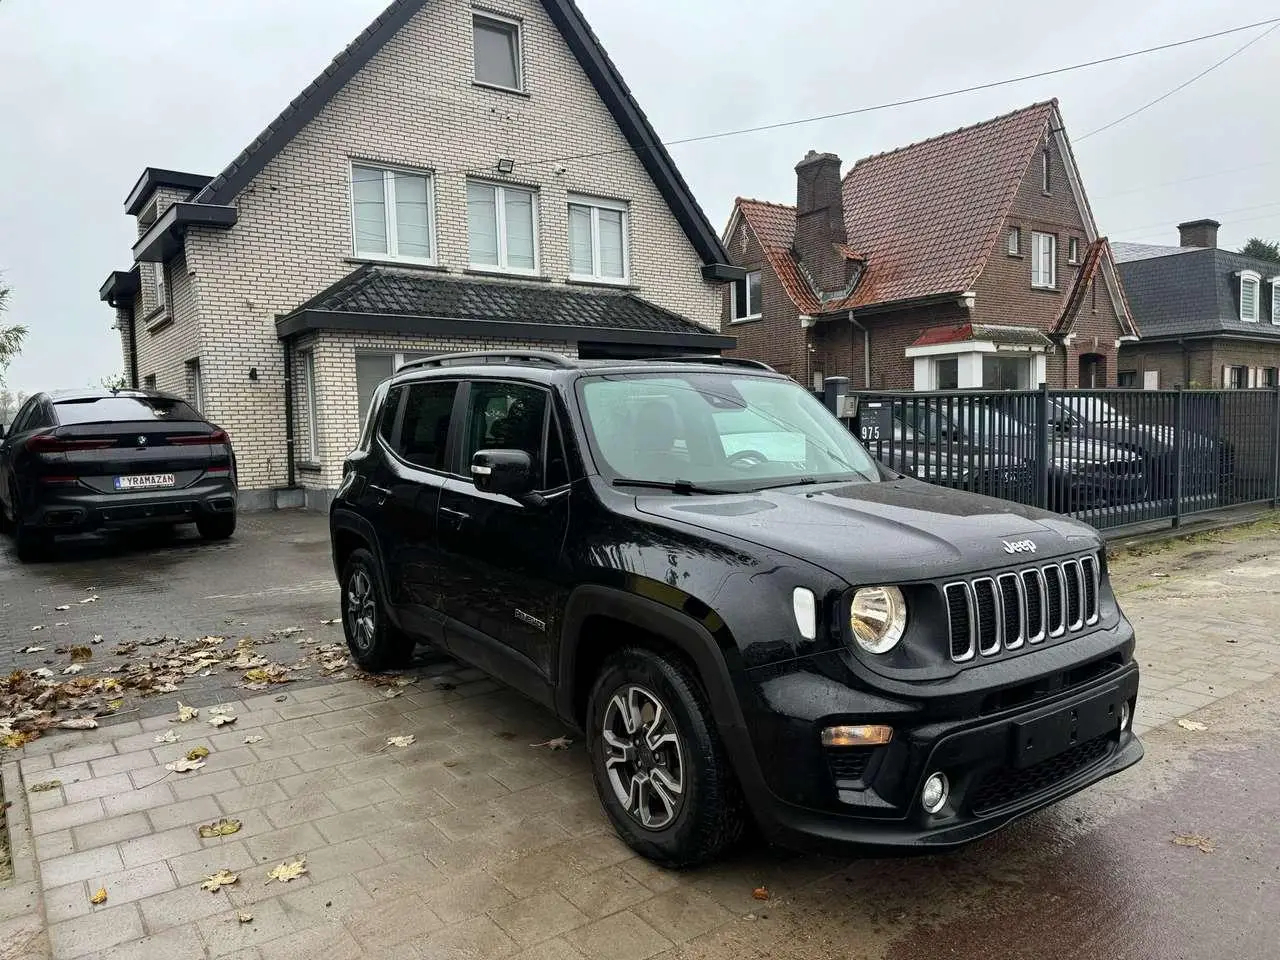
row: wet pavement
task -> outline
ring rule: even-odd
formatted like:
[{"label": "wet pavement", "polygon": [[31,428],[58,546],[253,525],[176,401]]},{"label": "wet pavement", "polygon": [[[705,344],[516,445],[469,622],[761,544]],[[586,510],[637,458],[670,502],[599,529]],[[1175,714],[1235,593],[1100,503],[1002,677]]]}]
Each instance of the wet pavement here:
[{"label": "wet pavement", "polygon": [[[152,738],[169,720],[128,717],[103,730],[46,737],[26,747],[26,782],[60,776],[62,790],[32,796],[33,820],[55,950],[65,957],[294,957],[484,957],[700,960],[922,960],[935,957],[965,960],[1277,960],[1280,952],[1280,701],[1280,532],[1266,527],[1146,550],[1113,562],[1113,577],[1139,634],[1144,684],[1137,721],[1148,750],[1141,764],[992,837],[946,855],[895,859],[825,859],[748,846],[721,863],[680,875],[656,869],[618,844],[598,808],[581,744],[559,754],[530,746],[560,732],[549,714],[463,670],[447,685],[433,685],[440,658],[417,672],[422,678],[395,700],[359,681],[323,688],[287,685],[283,701],[235,688],[236,674],[193,679],[181,699],[201,706],[233,698],[242,720],[226,734],[178,728],[214,747],[207,770],[156,786],[168,754]],[[251,517],[243,536],[227,546],[177,544],[149,553],[79,555],[55,565],[21,569],[0,558],[0,657],[31,639],[11,629],[71,614],[73,633],[226,632],[228,616],[257,634],[335,615],[322,517]],[[220,857],[247,874],[227,903],[192,888],[201,869]],[[223,816],[243,818],[244,832],[207,850],[175,826]],[[265,887],[256,872],[293,855],[306,855],[315,877]],[[102,599],[60,615],[51,608],[91,586]],[[415,734],[418,742],[402,753],[384,748],[389,734]],[[86,904],[99,880],[112,890],[104,909]],[[259,918],[242,929],[233,920],[243,900]],[[123,857],[125,870],[106,874],[112,851]],[[171,711],[172,695],[153,702]]]}]

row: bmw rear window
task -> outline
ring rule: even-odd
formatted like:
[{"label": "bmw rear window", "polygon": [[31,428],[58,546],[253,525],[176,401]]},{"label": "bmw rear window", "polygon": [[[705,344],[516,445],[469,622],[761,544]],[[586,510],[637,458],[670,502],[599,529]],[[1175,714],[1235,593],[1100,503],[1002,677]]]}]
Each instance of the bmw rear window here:
[{"label": "bmw rear window", "polygon": [[133,422],[159,420],[204,422],[199,413],[185,401],[162,397],[113,396],[101,398],[92,398],[58,401],[53,404],[58,423],[64,425],[117,422]]}]

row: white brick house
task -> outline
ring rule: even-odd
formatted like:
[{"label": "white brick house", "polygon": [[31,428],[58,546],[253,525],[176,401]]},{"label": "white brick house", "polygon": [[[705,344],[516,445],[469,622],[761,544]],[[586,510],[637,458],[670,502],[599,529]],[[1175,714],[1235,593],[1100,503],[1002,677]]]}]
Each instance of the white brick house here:
[{"label": "white brick house", "polygon": [[299,501],[322,507],[336,487],[374,385],[408,357],[461,349],[536,347],[589,356],[713,352],[733,346],[720,333],[720,284],[741,275],[572,0],[395,0],[220,176],[208,177],[147,167],[126,202],[126,211],[139,219],[133,269],[110,274],[99,295],[116,309],[129,380],[189,397],[234,438],[244,508]]}]

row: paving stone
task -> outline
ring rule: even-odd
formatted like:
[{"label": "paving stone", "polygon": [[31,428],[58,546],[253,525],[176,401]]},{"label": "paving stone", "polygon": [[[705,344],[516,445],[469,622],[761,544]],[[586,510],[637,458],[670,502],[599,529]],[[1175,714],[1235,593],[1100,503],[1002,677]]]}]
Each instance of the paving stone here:
[{"label": "paving stone", "polygon": [[[649,900],[634,908],[634,913],[665,937],[676,943],[681,943],[698,936],[734,919],[734,915],[709,897],[694,890],[680,889]],[[740,881],[735,872],[735,880]]]},{"label": "paving stone", "polygon": [[436,915],[447,924],[452,924],[510,905],[515,899],[507,889],[486,873],[474,873],[455,878],[429,892],[427,896],[428,904]]},{"label": "paving stone", "polygon": [[200,919],[225,911],[227,902],[222,896],[207,892],[194,885],[188,885],[141,900],[138,905],[145,921],[148,932],[153,934],[171,927],[190,924]]},{"label": "paving stone", "polygon": [[363,960],[363,953],[357,943],[339,922],[335,921],[306,929],[286,937],[270,941],[259,946],[259,951],[263,960],[298,960],[305,958],[322,957],[326,960]]},{"label": "paving stone", "polygon": [[570,851],[566,849],[566,844],[557,847],[536,852],[496,866],[490,871],[505,887],[518,897],[530,896],[544,889],[549,885],[555,885],[579,879],[591,872],[579,862],[567,855]]},{"label": "paving stone", "polygon": [[563,883],[559,887],[560,892],[590,918],[601,918],[654,897],[653,891],[625,871],[621,865],[603,869],[583,877]]},{"label": "paving stone", "polygon": [[512,959],[515,960],[581,960],[584,956],[578,949],[562,938],[556,937],[521,952]]},{"label": "paving stone", "polygon": [[324,840],[312,824],[306,823],[266,833],[245,841],[250,853],[258,863],[262,863],[305,855],[311,851],[324,845]]},{"label": "paving stone", "polygon": [[510,792],[507,788],[487,774],[479,773],[459,780],[453,784],[443,785],[435,788],[437,793],[456,806],[460,807],[478,804],[504,796]]},{"label": "paving stone", "polygon": [[377,779],[328,790],[325,795],[338,811],[349,811],[400,798],[400,794],[382,779]]},{"label": "paving stone", "polygon": [[302,772],[289,757],[281,757],[276,759],[249,764],[235,768],[234,773],[239,782],[237,785],[248,786],[268,781],[276,781]]},{"label": "paving stone", "polygon": [[406,896],[427,895],[447,882],[447,877],[422,854],[418,853],[392,861],[357,870],[355,876],[370,894],[380,901]]},{"label": "paving stone", "polygon": [[[72,804],[68,804],[48,810],[31,812],[32,830],[35,836],[62,830],[103,819],[104,815],[104,803],[99,797]],[[108,811],[108,815],[114,815],[113,811]]]},{"label": "paving stone", "polygon": [[[52,809],[66,805],[66,801],[63,790],[59,788],[31,793],[28,785],[27,802],[28,810],[33,813]],[[24,776],[24,782],[30,786],[47,779],[38,775],[33,776],[29,774]]]},{"label": "paving stone", "polygon": [[346,743],[322,748],[315,748],[292,754],[291,758],[303,772],[321,770],[356,760],[360,758]]},{"label": "paving stone", "polygon": [[109,898],[108,903],[114,904],[130,902],[174,889],[178,885],[167,864],[164,861],[131,868],[93,880],[94,889],[106,887]]},{"label": "paving stone", "polygon": [[194,830],[183,827],[150,834],[120,843],[119,850],[125,866],[139,866],[175,857],[201,848],[200,840]]},{"label": "paving stone", "polygon": [[511,956],[519,950],[518,945],[509,937],[488,917],[482,916],[444,927],[425,937],[411,941],[422,953],[424,957],[437,958],[473,957],[491,959]]},{"label": "paving stone", "polygon": [[263,812],[275,827],[282,828],[310,822],[335,814],[338,810],[323,793],[308,793],[262,808]]},{"label": "paving stone", "polygon": [[507,906],[489,911],[488,915],[510,936],[522,946],[529,946],[571,930],[588,922],[586,915],[559,893],[548,892],[518,900]]},{"label": "paving stone", "polygon": [[238,872],[255,866],[255,862],[243,842],[232,840],[177,856],[168,858],[167,863],[181,885],[203,882],[205,878],[223,869]]},{"label": "paving stone", "polygon": [[[43,893],[44,910],[48,923],[53,924],[87,915],[93,911],[93,905],[89,902],[90,891],[87,883],[82,879],[59,886],[47,886]],[[32,909],[38,909],[38,900]]]},{"label": "paving stone", "polygon": [[190,960],[204,956],[204,945],[194,927],[176,927],[155,935],[124,943],[96,955],[97,960]]},{"label": "paving stone", "polygon": [[34,837],[36,855],[40,861],[44,861],[74,853],[76,849],[71,830],[67,829],[40,835]]},{"label": "paving stone", "polygon": [[90,952],[100,951],[124,942],[138,939],[145,935],[137,905],[130,903],[98,910],[86,916],[60,923],[51,924],[48,932],[54,958],[74,958]]},{"label": "paving stone", "polygon": [[144,813],[132,813],[84,824],[71,828],[71,834],[77,849],[85,850],[134,838],[150,832],[153,828]]},{"label": "paving stone", "polygon": [[193,773],[174,775],[183,778],[173,782],[172,787],[174,795],[178,800],[187,800],[197,797],[215,794],[238,788],[241,784],[233,770],[200,770]]},{"label": "paving stone", "polygon": [[304,737],[314,748],[322,749],[345,746],[362,736],[353,723],[335,727],[311,729],[304,733]]},{"label": "paving stone", "polygon": [[286,795],[276,782],[266,781],[248,786],[237,787],[231,790],[219,791],[216,796],[218,804],[226,811],[230,811],[229,815],[239,816],[238,812],[258,808],[287,799]]},{"label": "paving stone", "polygon": [[106,776],[96,776],[80,781],[63,785],[63,793],[70,805],[80,801],[111,795],[133,789],[133,784],[129,778],[128,772],[121,772]]},{"label": "paving stone", "polygon": [[568,933],[565,938],[591,960],[646,960],[671,946],[671,942],[630,911],[623,911]]},{"label": "paving stone", "polygon": [[357,872],[384,863],[384,858],[366,839],[359,838],[339,843],[318,847],[308,859],[309,871],[315,880],[321,881],[333,876],[349,876]]},{"label": "paving stone", "polygon": [[[436,844],[447,842],[437,828],[426,822],[407,822],[394,827],[385,827],[366,836],[373,848],[387,860],[403,855],[406,850],[420,850],[429,855]],[[364,811],[357,811],[347,816],[358,815]],[[440,865],[433,857],[433,862]],[[472,868],[478,865],[473,863]]]},{"label": "paving stone", "polygon": [[29,779],[35,774],[52,769],[53,764],[52,759],[48,754],[43,756],[24,756],[20,761],[20,766],[23,777]]},{"label": "paving stone", "polygon": [[111,845],[82,851],[40,863],[40,876],[42,884],[51,888],[82,880],[93,883],[105,875],[122,870],[125,865],[121,858],[121,853],[117,846]]},{"label": "paving stone", "polygon": [[94,777],[104,777],[154,765],[154,761],[150,750],[143,749],[107,757],[91,761],[89,765]]},{"label": "paving stone", "polygon": [[[246,907],[227,908],[228,900],[212,895],[220,901],[221,910],[198,921],[195,926],[211,958],[220,958],[250,950],[256,950],[257,946],[290,934],[295,930],[293,923],[277,901],[269,900]],[[295,954],[298,960],[324,957],[323,951],[312,954]],[[241,923],[238,918],[240,912],[250,913],[254,919],[248,923]],[[186,960],[176,957],[172,960]]]},{"label": "paving stone", "polygon": [[150,809],[145,814],[155,831],[163,831],[182,826],[194,826],[221,818],[225,814],[214,796],[202,796],[192,799]]},{"label": "paving stone", "polygon": [[300,929],[321,921],[334,919],[343,920],[351,913],[375,903],[372,897],[352,875],[334,877],[319,883],[314,876],[311,885],[281,892],[276,899],[295,927]]},{"label": "paving stone", "polygon": [[350,913],[345,919],[345,927],[369,956],[384,957],[392,948],[431,933],[443,925],[422,898],[407,894],[391,898],[380,898],[366,906]]},{"label": "paving stone", "polygon": [[89,743],[64,749],[56,749],[51,756],[53,767],[59,767],[89,761],[117,754],[113,743],[109,742],[101,743]]},{"label": "paving stone", "polygon": [[117,816],[132,812],[141,811],[170,804],[176,800],[174,792],[168,782],[157,782],[146,786],[139,786],[133,790],[102,798],[102,803],[108,816]]},{"label": "paving stone", "polygon": [[387,829],[386,824],[365,808],[342,813],[315,821],[314,825],[328,843],[336,843],[378,833]]}]

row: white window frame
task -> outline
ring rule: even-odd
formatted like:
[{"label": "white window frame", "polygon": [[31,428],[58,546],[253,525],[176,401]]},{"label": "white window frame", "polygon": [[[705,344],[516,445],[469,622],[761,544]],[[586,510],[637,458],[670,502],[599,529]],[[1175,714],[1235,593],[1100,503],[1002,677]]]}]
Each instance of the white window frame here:
[{"label": "white window frame", "polygon": [[[582,207],[590,210],[591,250],[593,272],[589,274],[577,274],[572,272],[572,260],[571,257],[569,279],[599,283],[628,284],[630,279],[629,230],[629,208],[626,202],[575,194],[568,194],[568,207]],[[622,260],[623,272],[621,277],[613,277],[602,275],[600,269],[601,260],[600,249],[599,214],[601,210],[620,212],[622,216]],[[535,227],[536,225],[536,203],[535,205]],[[569,229],[568,223],[566,229],[566,237]]]},{"label": "white window frame", "polygon": [[[468,210],[468,266],[470,270],[488,272],[531,276],[540,274],[540,215],[539,192],[536,188],[515,184],[508,184],[476,178],[467,178],[468,190],[471,184],[478,184],[494,190],[498,264],[481,264],[470,261],[470,227]],[[505,209],[506,194],[508,189],[531,195],[532,202],[533,268],[508,267],[507,233]]]},{"label": "white window frame", "polygon": [[1017,226],[1009,228],[1007,235],[1007,252],[1009,256],[1021,256],[1021,229]]},{"label": "white window frame", "polygon": [[1280,325],[1280,276],[1269,279],[1269,283],[1271,288],[1271,323],[1274,325]]},{"label": "white window frame", "polygon": [[763,278],[761,270],[747,270],[742,279],[742,287],[747,300],[747,312],[741,316],[737,316],[738,283],[731,283],[730,288],[731,296],[730,323],[739,323],[757,320],[762,317],[762,304],[752,304],[750,296],[751,285],[749,279],[752,274],[760,275],[761,279],[760,289],[762,299],[763,289]]},{"label": "white window frame", "polygon": [[[492,89],[520,93],[524,93],[523,25],[520,20],[484,10],[472,8],[472,44],[473,82],[480,86]],[[477,61],[475,47],[475,25],[477,20],[485,20],[491,23],[514,28],[515,50],[515,69],[517,86],[511,87],[479,79],[477,75]]]},{"label": "white window frame", "polygon": [[[1242,270],[1238,272],[1239,280],[1239,292],[1240,298],[1239,317],[1242,322],[1258,322],[1261,309],[1261,276],[1258,272],[1251,270]],[[1247,316],[1245,312],[1245,289],[1247,284],[1251,284],[1253,288],[1253,316]]]},{"label": "white window frame", "polygon": [[315,357],[313,349],[299,352],[302,363],[306,405],[308,420],[307,434],[308,448],[308,459],[314,463],[320,463],[318,418],[319,410],[318,394],[316,386]]},{"label": "white window frame", "polygon": [[168,302],[168,289],[166,265],[160,260],[152,264],[151,275],[155,305],[153,309],[158,310],[167,306]]},{"label": "white window frame", "polygon": [[[389,261],[427,265],[437,265],[437,240],[434,180],[433,171],[361,160],[353,158],[350,163],[350,208],[353,259],[376,261]],[[426,258],[400,255],[398,251],[398,224],[396,219],[395,178],[396,173],[424,178],[426,182],[428,234],[431,255]],[[383,179],[384,223],[387,240],[387,251],[383,253],[363,253],[359,251],[356,221],[356,167],[381,171]]]},{"label": "white window frame", "polygon": [[1079,238],[1075,237],[1068,237],[1068,263],[1074,265],[1078,265],[1080,261],[1080,249]]},{"label": "white window frame", "polygon": [[[1031,284],[1033,288],[1042,289],[1056,289],[1056,238],[1054,234],[1036,231],[1032,231],[1032,263]],[[1040,246],[1042,241],[1047,241],[1048,265],[1048,275],[1046,283],[1042,270],[1042,253]]]}]

